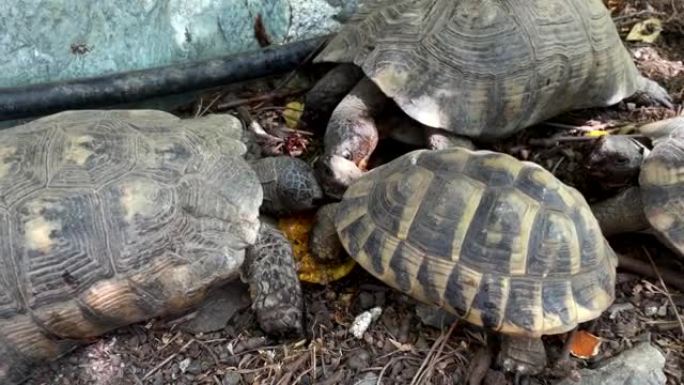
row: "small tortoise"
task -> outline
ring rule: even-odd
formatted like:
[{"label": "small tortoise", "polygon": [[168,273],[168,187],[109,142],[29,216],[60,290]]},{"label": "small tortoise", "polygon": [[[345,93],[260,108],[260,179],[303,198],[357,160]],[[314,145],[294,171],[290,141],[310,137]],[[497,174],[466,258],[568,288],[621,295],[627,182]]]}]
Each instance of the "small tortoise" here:
[{"label": "small tortoise", "polygon": [[[298,332],[302,327],[302,298],[289,243],[277,229],[262,221],[259,210],[263,198],[277,189],[264,190],[256,173],[243,157],[246,151],[241,124],[230,115],[211,115],[200,119],[182,120],[165,112],[145,110],[121,111],[73,111],[60,113],[0,132],[0,375],[0,384],[12,384],[22,380],[35,364],[51,360],[71,350],[80,343],[119,327],[158,316],[181,313],[201,303],[214,287],[246,275],[260,324],[265,331],[275,334]],[[286,169],[287,162],[267,160],[253,162],[258,169]],[[281,182],[296,180],[303,187],[307,178],[316,183],[311,170],[298,177],[291,172]],[[305,194],[301,206],[308,209],[309,195]],[[291,200],[292,209],[299,203]]]},{"label": "small tortoise", "polygon": [[[363,4],[358,12],[316,57],[315,62],[341,63],[311,91],[307,106],[332,110],[325,134],[324,153],[317,167],[321,183],[328,194],[339,197],[348,185],[361,174],[380,137],[398,128],[385,123],[386,115],[396,115],[396,111],[386,113],[387,107],[406,114],[421,131],[423,146],[434,149],[464,144],[464,139],[488,141],[507,136],[569,110],[613,105],[637,93],[643,94],[649,101],[671,107],[670,97],[661,86],[640,74],[623,44],[602,0],[536,0],[524,1],[502,0],[373,0]],[[333,93],[342,100],[333,108],[320,107],[336,99],[329,94]],[[314,119],[318,115],[310,111],[304,119]],[[329,116],[325,111],[318,119]]]},{"label": "small tortoise", "polygon": [[546,357],[540,336],[570,331],[580,323],[597,318],[614,300],[617,256],[602,234],[586,200],[577,190],[564,184],[540,166],[499,153],[453,148],[441,150],[415,150],[364,174],[350,186],[336,210],[334,224],[344,249],[365,269],[384,282],[422,302],[440,307],[488,330],[501,333],[504,339],[499,359],[504,369],[524,374],[536,373],[545,367]]},{"label": "small tortoise", "polygon": [[592,209],[605,235],[648,230],[653,232],[676,253],[684,258],[684,118],[680,117],[650,124],[642,128],[641,132],[655,138],[653,150],[645,150],[643,145],[628,137],[622,136],[610,136],[603,139],[599,147],[591,156],[589,164],[590,170],[597,170],[600,176],[612,173],[621,175],[623,182],[627,183],[637,177],[639,186],[630,186],[615,196],[592,205]]}]

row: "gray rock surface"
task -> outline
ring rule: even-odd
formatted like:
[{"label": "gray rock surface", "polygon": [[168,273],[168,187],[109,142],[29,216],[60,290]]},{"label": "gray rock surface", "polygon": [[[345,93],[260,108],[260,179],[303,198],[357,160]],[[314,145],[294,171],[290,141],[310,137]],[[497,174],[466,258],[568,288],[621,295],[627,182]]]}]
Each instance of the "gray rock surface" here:
[{"label": "gray rock surface", "polygon": [[580,370],[581,379],[578,383],[570,379],[565,379],[556,385],[662,385],[666,384],[666,378],[663,371],[665,363],[665,358],[661,352],[649,343],[641,343],[631,349],[624,352],[619,355],[608,360],[606,364],[597,369],[590,370],[586,369]]},{"label": "gray rock surface", "polygon": [[266,31],[274,44],[289,42],[332,32],[356,9],[357,0],[121,0],[95,1],[45,0],[5,0],[0,10],[0,65],[0,87],[19,86],[50,81],[96,76],[110,73],[155,67],[184,61],[205,59],[259,48],[254,35],[254,20],[260,14]]}]

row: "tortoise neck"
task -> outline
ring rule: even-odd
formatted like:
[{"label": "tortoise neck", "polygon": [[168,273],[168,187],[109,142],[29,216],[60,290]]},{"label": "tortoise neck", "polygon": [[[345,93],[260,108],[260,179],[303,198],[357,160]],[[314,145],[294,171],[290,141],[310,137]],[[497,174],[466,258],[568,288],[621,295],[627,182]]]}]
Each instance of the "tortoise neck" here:
[{"label": "tortoise neck", "polygon": [[649,224],[644,212],[640,189],[637,187],[632,187],[623,191],[615,196],[600,202],[596,203],[591,206],[592,211],[598,221],[604,235],[609,236],[621,233],[640,231],[648,228]]}]

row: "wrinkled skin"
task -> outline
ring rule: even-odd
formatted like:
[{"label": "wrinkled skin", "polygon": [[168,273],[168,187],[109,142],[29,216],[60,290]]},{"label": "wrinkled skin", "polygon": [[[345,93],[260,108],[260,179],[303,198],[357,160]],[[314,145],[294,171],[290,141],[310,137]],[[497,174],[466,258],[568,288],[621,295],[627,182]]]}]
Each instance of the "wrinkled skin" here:
[{"label": "wrinkled skin", "polygon": [[[324,153],[315,164],[315,172],[326,195],[340,199],[346,189],[367,170],[370,158],[377,147],[380,140],[386,137],[391,137],[401,142],[433,149],[441,149],[456,146],[474,148],[470,140],[440,129],[425,126],[411,119],[368,78],[362,78],[339,103],[332,112],[324,135]],[[323,78],[317,85],[318,93],[307,95],[308,105],[318,106],[318,98],[325,107],[330,103],[330,98],[320,89],[328,89],[323,85],[332,78]],[[329,87],[335,90],[339,88],[334,84]]]},{"label": "wrinkled skin", "polygon": [[339,198],[353,181],[360,177],[365,169],[371,155],[377,146],[380,136],[375,117],[386,105],[388,100],[376,86],[368,79],[364,77],[337,106],[332,114],[324,136],[324,153],[315,165],[315,170],[325,193],[331,196]]}]

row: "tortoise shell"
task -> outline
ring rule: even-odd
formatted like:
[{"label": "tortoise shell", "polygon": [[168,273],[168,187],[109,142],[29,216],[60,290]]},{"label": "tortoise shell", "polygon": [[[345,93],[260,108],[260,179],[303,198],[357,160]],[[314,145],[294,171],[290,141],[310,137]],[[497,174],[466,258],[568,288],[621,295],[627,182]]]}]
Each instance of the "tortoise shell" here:
[{"label": "tortoise shell", "polygon": [[[156,111],[77,111],[57,114],[0,132],[0,354],[5,362],[33,362],[54,357],[73,347],[73,341],[94,337],[121,326],[158,316],[182,311],[202,300],[211,287],[238,276],[246,248],[255,242],[259,228],[259,209],[263,192],[256,175],[242,157],[246,149],[240,141],[242,127],[235,117],[219,115],[184,121],[170,114]],[[0,363],[0,379],[12,374],[4,364]]]},{"label": "tortoise shell", "polygon": [[511,335],[532,336],[561,333],[572,329],[579,323],[596,318],[613,302],[617,257],[605,239],[586,201],[578,191],[564,184],[540,166],[498,153],[455,148],[441,151],[416,150],[365,174],[347,190],[336,214],[335,225],[344,248],[362,267],[391,286],[424,302],[440,306],[474,324]]},{"label": "tortoise shell", "polygon": [[412,118],[428,126],[442,128],[459,134],[484,139],[501,137],[571,109],[612,105],[631,95],[638,89],[641,76],[624,46],[602,0],[458,0],[374,0],[366,2],[316,58],[317,62],[354,63]]},{"label": "tortoise shell", "polygon": [[680,126],[667,137],[657,142],[653,149],[643,162],[639,177],[641,196],[647,220],[658,231],[659,237],[679,254],[684,256],[684,126]]}]

